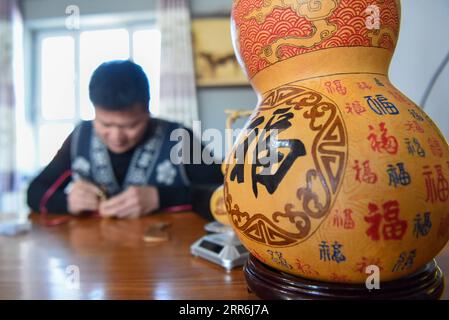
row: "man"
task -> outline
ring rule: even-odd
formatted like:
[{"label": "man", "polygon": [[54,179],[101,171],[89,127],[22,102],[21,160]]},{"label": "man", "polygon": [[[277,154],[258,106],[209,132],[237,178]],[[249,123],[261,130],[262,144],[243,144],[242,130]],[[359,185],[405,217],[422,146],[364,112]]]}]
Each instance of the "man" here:
[{"label": "man", "polygon": [[[90,99],[95,107],[95,119],[91,121],[84,121],[71,133],[53,160],[31,183],[28,190],[28,204],[36,212],[44,210],[53,213],[70,213],[76,215],[86,212],[98,212],[102,217],[135,218],[158,210],[192,203],[192,193],[191,189],[192,185],[219,184],[224,181],[218,164],[176,164],[170,158],[171,149],[179,141],[170,141],[170,132],[183,127],[178,124],[151,117],[149,113],[149,85],[148,80],[141,67],[130,61],[111,61],[103,64],[96,69],[91,78],[89,86]],[[193,142],[193,133],[189,130],[189,140]]]}]

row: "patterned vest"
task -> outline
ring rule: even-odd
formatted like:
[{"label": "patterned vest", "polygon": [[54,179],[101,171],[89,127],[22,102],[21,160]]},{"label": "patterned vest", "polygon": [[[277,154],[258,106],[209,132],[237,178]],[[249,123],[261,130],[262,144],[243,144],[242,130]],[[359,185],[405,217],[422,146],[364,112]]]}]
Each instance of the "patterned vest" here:
[{"label": "patterned vest", "polygon": [[150,124],[153,128],[153,134],[145,141],[139,144],[134,151],[125,177],[121,186],[116,179],[107,148],[95,132],[92,121],[83,121],[76,127],[72,136],[71,150],[72,166],[72,171],[74,180],[82,178],[95,183],[105,189],[108,196],[113,196],[121,192],[130,186],[142,186],[146,185],[159,186],[188,186],[190,183],[186,174],[183,164],[175,165],[170,160],[170,151],[179,141],[170,141],[170,134],[173,130],[181,128],[179,124],[166,121],[160,119],[152,118]]}]

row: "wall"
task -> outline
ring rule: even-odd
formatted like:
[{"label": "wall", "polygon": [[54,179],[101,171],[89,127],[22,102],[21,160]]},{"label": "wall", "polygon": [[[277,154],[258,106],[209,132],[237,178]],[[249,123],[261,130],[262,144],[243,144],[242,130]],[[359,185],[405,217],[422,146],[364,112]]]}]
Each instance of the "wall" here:
[{"label": "wall", "polygon": [[[229,109],[242,109],[251,110],[257,105],[257,99],[256,95],[250,86],[244,87],[198,88],[198,96],[200,116],[203,128],[216,128],[223,131],[225,127],[225,123],[224,110]],[[192,18],[208,16],[221,16],[230,15],[233,0],[222,0],[218,1],[204,0],[191,0]],[[241,121],[236,123],[236,126],[241,126],[245,123]]]},{"label": "wall", "polygon": [[[402,19],[400,36],[397,49],[391,67],[390,74],[392,82],[409,97],[418,104],[421,103],[425,90],[436,70],[449,51],[449,0],[403,0],[402,5]],[[449,66],[447,66],[437,82],[424,109],[439,126],[448,140],[449,136]]]},{"label": "wall", "polygon": [[[449,51],[449,1],[445,0],[403,0],[402,5],[402,27],[397,50],[392,63],[390,73],[393,83],[408,96],[419,104],[430,80],[444,57]],[[83,14],[108,13],[122,13],[128,11],[151,11],[155,6],[155,1],[143,0],[114,1],[105,0],[23,0],[25,20],[30,20],[59,17],[64,14],[65,7],[70,4],[78,4]],[[224,109],[233,108],[252,109],[258,101],[250,86],[240,88],[202,88],[198,89],[200,116],[203,121],[203,128],[224,128]],[[436,84],[430,96],[425,109],[441,128],[444,134],[449,138],[449,89],[447,83],[449,83],[449,65]],[[229,14],[233,0],[191,0],[192,17]]]},{"label": "wall", "polygon": [[147,11],[154,9],[156,2],[151,0],[131,0],[125,1],[117,0],[21,0],[25,20],[35,20],[52,18],[63,17],[67,6],[72,5],[77,5],[80,9],[81,14],[93,14],[116,13],[130,12]]}]

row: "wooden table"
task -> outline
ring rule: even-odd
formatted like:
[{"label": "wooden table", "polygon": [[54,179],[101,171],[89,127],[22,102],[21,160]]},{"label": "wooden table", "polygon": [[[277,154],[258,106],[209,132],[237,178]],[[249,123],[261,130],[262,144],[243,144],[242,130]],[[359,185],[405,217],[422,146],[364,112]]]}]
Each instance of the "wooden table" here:
[{"label": "wooden table", "polygon": [[[14,237],[0,237],[0,299],[204,299],[258,299],[252,294],[248,293],[241,268],[237,268],[228,273],[221,267],[190,254],[190,245],[205,234],[204,227],[206,221],[193,213],[164,213],[136,220],[118,220],[87,218],[74,218],[67,224],[54,227],[46,227],[39,225],[37,216],[32,214],[33,228],[30,233]],[[147,243],[142,240],[142,236],[149,224],[156,221],[170,222],[170,241],[157,244]],[[446,283],[449,283],[449,245],[437,259],[446,276]],[[74,280],[79,269],[80,286],[77,290]],[[446,287],[443,299],[449,299],[449,289]]]},{"label": "wooden table", "polygon": [[[33,228],[30,233],[12,238],[0,237],[0,299],[238,299],[256,299],[247,290],[242,268],[237,268],[228,274],[222,267],[191,255],[189,246],[205,234],[204,227],[206,221],[193,213],[183,213],[169,214],[165,213],[134,220],[122,220],[87,218],[74,218],[68,224],[52,227],[39,226],[37,216],[32,214]],[[170,241],[156,244],[144,242],[141,238],[149,224],[156,221],[170,222]],[[79,268],[80,288],[76,291],[74,279],[76,268]]]}]

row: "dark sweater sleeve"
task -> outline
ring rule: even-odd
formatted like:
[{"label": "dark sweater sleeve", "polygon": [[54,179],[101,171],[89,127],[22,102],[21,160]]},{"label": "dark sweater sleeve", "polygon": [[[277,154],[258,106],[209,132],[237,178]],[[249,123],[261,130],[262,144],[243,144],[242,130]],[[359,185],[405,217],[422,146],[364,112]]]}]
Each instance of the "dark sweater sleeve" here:
[{"label": "dark sweater sleeve", "polygon": [[[160,206],[162,210],[166,208],[180,205],[191,204],[195,201],[194,196],[196,189],[200,188],[209,187],[213,189],[224,183],[223,182],[223,175],[221,172],[221,158],[219,163],[206,164],[201,156],[201,163],[194,163],[193,159],[194,145],[194,137],[193,133],[189,128],[188,130],[190,137],[190,159],[189,163],[183,164],[188,178],[190,182],[190,187],[158,187]],[[201,155],[206,147],[201,143]],[[196,139],[196,143],[200,144],[200,142]]]},{"label": "dark sweater sleeve", "polygon": [[[27,202],[29,207],[35,212],[39,212],[40,210],[39,206],[47,190],[66,172],[71,169],[71,134],[65,141],[60,149],[52,160],[34,180],[30,184],[27,191]],[[45,206],[49,213],[68,213],[67,204],[67,197],[64,190],[72,179],[69,176],[54,192],[48,200]]]}]

